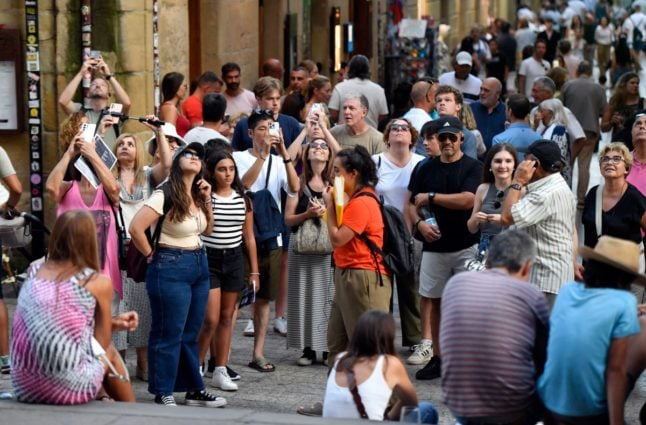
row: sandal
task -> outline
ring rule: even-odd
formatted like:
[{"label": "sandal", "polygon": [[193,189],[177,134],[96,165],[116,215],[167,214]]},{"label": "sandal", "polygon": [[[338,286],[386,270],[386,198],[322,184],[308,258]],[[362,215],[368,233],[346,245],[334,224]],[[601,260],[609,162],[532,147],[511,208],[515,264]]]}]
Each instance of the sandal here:
[{"label": "sandal", "polygon": [[318,417],[322,416],[323,406],[319,401],[308,406],[301,406],[297,409],[297,413],[303,415],[307,416]]},{"label": "sandal", "polygon": [[254,360],[248,363],[249,367],[256,370],[260,372],[274,372],[275,370],[275,366],[265,358],[261,357]]}]

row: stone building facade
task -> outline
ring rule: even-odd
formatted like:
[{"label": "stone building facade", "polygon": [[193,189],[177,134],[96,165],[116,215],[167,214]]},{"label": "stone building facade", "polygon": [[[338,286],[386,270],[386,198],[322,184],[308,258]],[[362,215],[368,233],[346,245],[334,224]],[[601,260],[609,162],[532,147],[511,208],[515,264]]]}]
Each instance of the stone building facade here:
[{"label": "stone building facade", "polygon": [[[242,85],[250,88],[259,75],[261,62],[268,57],[279,58],[283,64],[293,65],[305,58],[311,58],[323,64],[323,74],[334,75],[330,55],[331,14],[338,7],[340,25],[353,21],[355,30],[354,51],[365,54],[372,60],[374,79],[383,78],[383,43],[388,10],[388,0],[156,0],[158,16],[160,74],[178,70],[192,79],[207,69],[220,74],[220,65],[230,61],[236,61],[242,68]],[[154,111],[153,0],[92,0],[93,28],[92,37],[93,49],[100,50],[119,82],[124,86],[132,101],[131,116],[144,115]],[[43,174],[45,179],[59,157],[57,134],[59,124],[65,117],[57,104],[59,94],[81,65],[80,0],[38,0],[43,137]],[[475,21],[485,25],[487,16],[513,16],[508,2],[503,0],[405,0],[404,6],[405,17],[417,18],[428,14],[452,26],[450,46],[457,44]],[[20,209],[30,210],[29,181],[29,138],[25,130],[17,134],[0,134],[0,145],[8,151],[25,189]],[[26,36],[25,0],[4,0],[0,15],[0,28],[20,30],[24,40]],[[53,224],[53,205],[46,199],[45,207],[48,225]],[[128,123],[127,130],[137,132],[145,129],[137,123]]]}]

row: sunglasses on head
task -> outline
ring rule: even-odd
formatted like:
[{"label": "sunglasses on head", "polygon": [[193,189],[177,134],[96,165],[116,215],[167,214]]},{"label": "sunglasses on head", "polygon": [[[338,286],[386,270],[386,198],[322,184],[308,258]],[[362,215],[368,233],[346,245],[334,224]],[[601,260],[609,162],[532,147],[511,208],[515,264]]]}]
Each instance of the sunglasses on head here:
[{"label": "sunglasses on head", "polygon": [[265,109],[257,108],[253,110],[253,112],[254,114],[266,116],[271,116],[273,119],[273,112],[269,109]]},{"label": "sunglasses on head", "polygon": [[500,208],[502,204],[501,202],[505,195],[505,191],[501,190],[499,190],[496,195],[496,199],[493,203],[493,205],[494,209],[498,209]]},{"label": "sunglasses on head", "polygon": [[437,136],[439,141],[442,142],[449,140],[450,142],[454,143],[458,140],[458,136],[454,134],[448,133],[444,133]]}]

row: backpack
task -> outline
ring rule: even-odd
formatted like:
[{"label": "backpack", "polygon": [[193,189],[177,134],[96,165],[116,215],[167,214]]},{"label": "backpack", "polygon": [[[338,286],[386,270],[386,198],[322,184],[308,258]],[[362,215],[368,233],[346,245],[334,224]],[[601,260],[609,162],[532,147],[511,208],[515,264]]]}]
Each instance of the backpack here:
[{"label": "backpack", "polygon": [[633,47],[634,45],[636,49],[642,48],[639,46],[641,46],[643,39],[643,35],[639,27],[632,19],[633,18],[629,18],[633,24],[634,28],[633,29]]},{"label": "backpack", "polygon": [[[392,274],[396,276],[405,276],[414,272],[415,268],[413,255],[414,245],[413,239],[404,220],[403,214],[396,208],[392,206],[383,204],[383,200],[381,200],[374,194],[370,192],[361,192],[355,196],[367,196],[373,198],[379,205],[384,225],[384,239],[383,250],[378,247],[373,241],[369,239],[365,232],[359,235],[360,239],[367,245],[371,252],[377,263],[377,254],[381,255],[388,270]],[[378,270],[380,282],[383,286],[380,270],[378,265]]]},{"label": "backpack", "polygon": [[254,234],[256,241],[258,252],[268,252],[274,249],[278,248],[277,237],[282,234],[284,227],[283,217],[274,198],[269,190],[267,189],[272,165],[272,155],[270,155],[266,179],[265,184],[265,188],[249,194],[252,201],[253,208],[254,230]]}]

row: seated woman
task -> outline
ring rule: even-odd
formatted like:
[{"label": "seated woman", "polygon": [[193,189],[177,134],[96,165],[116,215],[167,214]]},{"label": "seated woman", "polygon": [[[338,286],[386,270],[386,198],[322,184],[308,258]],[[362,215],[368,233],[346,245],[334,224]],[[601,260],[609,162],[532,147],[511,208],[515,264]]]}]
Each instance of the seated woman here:
[{"label": "seated woman", "polygon": [[[112,285],[108,277],[98,273],[100,269],[94,220],[89,212],[82,210],[71,210],[59,215],[49,240],[48,257],[44,263],[34,264],[28,272],[28,277],[21,289],[13,320],[12,363],[11,377],[17,399],[24,402],[71,405],[85,403],[104,393],[115,400],[134,402],[135,398],[125,365],[111,342],[112,328],[135,329],[137,322],[137,314],[121,315],[114,322],[111,317]],[[102,362],[94,346],[97,341],[105,352]]]},{"label": "seated woman", "polygon": [[[328,379],[323,406],[323,417],[332,418],[366,418],[372,420],[399,420],[402,406],[419,406],[420,423],[434,424],[438,423],[438,415],[434,406],[429,402],[418,403],[416,392],[408,376],[404,365],[397,355],[394,347],[395,325],[393,318],[389,313],[377,310],[369,310],[359,318],[347,352],[339,354]],[[388,408],[388,404],[393,392],[398,400]]]}]

